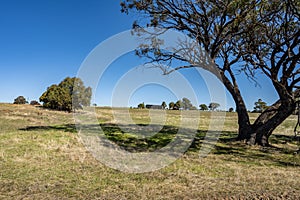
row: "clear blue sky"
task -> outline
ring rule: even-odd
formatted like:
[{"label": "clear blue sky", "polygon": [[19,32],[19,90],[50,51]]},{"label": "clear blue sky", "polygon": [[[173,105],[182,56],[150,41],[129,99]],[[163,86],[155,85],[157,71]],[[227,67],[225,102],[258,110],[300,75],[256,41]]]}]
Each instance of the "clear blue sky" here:
[{"label": "clear blue sky", "polygon": [[[0,66],[1,70],[0,77],[0,102],[13,102],[14,98],[20,95],[24,96],[29,100],[38,100],[40,96],[46,89],[50,85],[59,83],[63,79],[68,76],[75,76],[85,57],[101,42],[113,35],[131,28],[131,25],[134,20],[134,16],[128,16],[120,12],[119,0],[90,0],[88,1],[78,0],[4,0],[0,2]],[[114,62],[109,70],[104,76],[92,102],[102,106],[107,106],[111,105],[110,98],[112,90],[120,77],[129,70],[133,66],[137,66],[143,62],[131,55],[126,55],[130,58],[122,57]],[[152,104],[160,104],[164,99],[167,103],[170,101],[176,101],[175,96],[168,89],[154,85],[149,85],[138,89],[132,96],[130,100],[120,104],[119,106],[135,106],[141,101]],[[240,76],[241,87],[249,110],[252,110],[254,101],[261,98],[269,104],[275,101],[277,97],[271,85],[267,80],[261,79],[263,87],[256,87],[244,77]],[[208,104],[210,100],[202,80],[191,70],[183,70],[182,73],[187,77],[191,84],[197,92],[198,102],[192,102],[196,104],[204,103]],[[228,103],[225,108],[234,107],[231,97],[227,97]]]}]

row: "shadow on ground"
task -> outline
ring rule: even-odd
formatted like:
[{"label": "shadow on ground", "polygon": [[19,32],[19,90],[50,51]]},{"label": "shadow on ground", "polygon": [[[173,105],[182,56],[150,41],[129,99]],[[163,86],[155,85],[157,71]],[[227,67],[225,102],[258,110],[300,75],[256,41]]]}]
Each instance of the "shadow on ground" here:
[{"label": "shadow on ground", "polygon": [[26,131],[50,131],[52,130],[57,131],[61,131],[75,133],[77,132],[76,127],[74,124],[64,124],[66,125],[49,126],[27,126],[29,127],[19,129],[19,130]]},{"label": "shadow on ground", "polygon": [[[198,130],[184,129],[180,128],[180,133],[178,133],[179,127],[173,126],[164,126],[141,124],[133,124],[121,125],[110,123],[101,123],[100,126],[106,138],[118,145],[125,150],[132,152],[150,152],[155,151],[164,147],[171,142],[179,135],[180,139],[184,141],[186,136],[193,133],[193,140],[187,152],[198,152],[203,145],[210,145],[215,138],[211,138],[207,136],[207,130]],[[232,155],[224,158],[234,162],[250,162],[254,164],[258,164],[262,160],[270,162],[271,165],[282,166],[291,166],[300,167],[300,155],[293,154],[296,151],[287,148],[269,147],[251,147],[241,142],[236,141],[237,134],[236,133],[224,131],[219,136],[217,144],[213,148],[212,153],[216,155]],[[26,131],[63,131],[72,133],[76,133],[77,131],[75,124],[64,124],[66,125],[48,126],[30,126],[19,130]],[[270,139],[271,144],[289,144],[297,145],[297,141],[294,136],[280,135],[272,135]],[[99,125],[87,125],[84,127],[95,131],[95,128],[99,128]],[[215,134],[209,134],[213,136]]]}]

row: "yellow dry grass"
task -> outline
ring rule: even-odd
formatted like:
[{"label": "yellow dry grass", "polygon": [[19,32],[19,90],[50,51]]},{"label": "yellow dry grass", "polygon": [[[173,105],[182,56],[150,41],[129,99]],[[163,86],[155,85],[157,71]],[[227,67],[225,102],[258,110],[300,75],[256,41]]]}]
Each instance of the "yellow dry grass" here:
[{"label": "yellow dry grass", "polygon": [[[199,158],[197,149],[188,152],[182,157],[167,167],[150,173],[134,174],[123,173],[109,168],[94,159],[79,141],[78,135],[72,126],[74,122],[72,114],[61,112],[45,110],[27,105],[20,106],[16,105],[0,104],[0,199],[300,199],[300,156],[292,153],[297,147],[295,141],[288,139],[292,137],[292,131],[295,120],[294,116],[290,117],[278,128],[272,141],[277,148],[263,148],[255,146],[251,147],[239,142],[233,142],[225,140],[233,136],[237,129],[235,113],[227,113],[223,134],[212,153],[204,158]],[[109,123],[114,122],[110,108],[98,108],[97,113],[100,123]],[[149,123],[148,110],[131,110],[135,123]],[[179,111],[167,111],[167,125],[175,125],[178,121]],[[209,112],[200,113],[200,121],[199,130],[206,130],[209,124]],[[257,115],[250,115],[254,119]]]}]

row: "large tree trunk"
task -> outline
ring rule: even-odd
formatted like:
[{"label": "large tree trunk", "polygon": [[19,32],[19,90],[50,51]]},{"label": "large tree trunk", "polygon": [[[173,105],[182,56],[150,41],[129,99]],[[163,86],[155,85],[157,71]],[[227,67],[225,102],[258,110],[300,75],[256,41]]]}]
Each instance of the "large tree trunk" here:
[{"label": "large tree trunk", "polygon": [[242,99],[237,102],[239,103],[236,103],[236,109],[238,116],[238,123],[239,127],[238,132],[238,140],[244,140],[248,139],[250,135],[252,132],[252,127],[250,123],[248,112],[245,105],[243,100]]},{"label": "large tree trunk", "polygon": [[247,144],[256,144],[264,146],[269,146],[269,138],[275,129],[288,117],[293,113],[296,107],[293,95],[292,96],[291,91],[288,91],[284,84],[281,84],[280,82],[273,80],[273,84],[275,88],[279,95],[280,99],[262,113],[256,120],[252,126],[252,132],[247,140]]},{"label": "large tree trunk", "polygon": [[253,145],[253,144],[257,144],[263,146],[269,146],[269,138],[275,129],[288,117],[292,114],[295,108],[295,104],[291,99],[290,101],[283,103],[279,101],[276,102],[263,113],[258,117],[252,126],[252,134],[251,132],[249,139],[248,137],[247,143]]},{"label": "large tree trunk", "polygon": [[238,123],[239,127],[238,134],[238,140],[245,140],[248,144],[252,145],[256,144],[264,146],[269,146],[269,137],[278,126],[288,117],[292,114],[295,109],[296,104],[295,104],[293,96],[289,92],[283,85],[276,81],[273,81],[273,84],[280,97],[280,99],[262,113],[256,120],[252,125],[250,122],[249,115],[242,97],[238,86],[233,76],[232,82],[227,78],[223,72],[221,72],[222,79],[225,86],[232,96],[235,102],[236,106],[236,110],[238,114]]},{"label": "large tree trunk", "polygon": [[234,77],[231,78],[233,78],[232,82],[225,76],[224,72],[221,71],[220,74],[223,82],[225,86],[229,92],[232,96],[236,105],[236,111],[238,115],[238,123],[239,127],[238,134],[238,140],[245,140],[249,139],[252,132],[252,126],[251,126],[249,117],[247,109],[244,101],[242,97],[241,93]]}]

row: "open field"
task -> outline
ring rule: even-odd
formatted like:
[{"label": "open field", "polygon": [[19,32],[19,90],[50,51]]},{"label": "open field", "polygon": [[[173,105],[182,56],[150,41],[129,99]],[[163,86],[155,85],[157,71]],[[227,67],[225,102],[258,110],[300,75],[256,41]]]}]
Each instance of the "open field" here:
[{"label": "open field", "polygon": [[[27,105],[18,105],[0,104],[0,199],[256,199],[300,199],[300,155],[293,154],[298,148],[297,143],[293,137],[293,128],[296,122],[296,116],[292,116],[276,129],[275,133],[270,140],[274,148],[251,147],[230,140],[236,136],[237,126],[237,118],[235,113],[226,113],[226,119],[223,131],[214,150],[206,158],[199,158],[198,151],[209,125],[210,112],[191,111],[200,114],[200,122],[194,142],[185,155],[167,167],[153,172],[137,174],[124,173],[108,168],[96,160],[92,156],[79,141],[72,114],[63,112],[50,111]],[[110,108],[97,108],[97,115],[99,122],[107,137],[129,151],[153,151],[163,146],[172,140],[180,122],[180,111],[166,111],[167,115],[164,128],[155,136],[141,139],[134,134],[134,130],[122,131],[117,125]],[[134,122],[143,125],[150,123],[149,110],[135,110],[129,110]],[[252,113],[250,118],[254,120],[257,115]],[[125,110],[119,109],[117,113]]]}]

